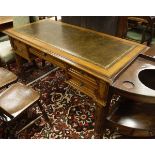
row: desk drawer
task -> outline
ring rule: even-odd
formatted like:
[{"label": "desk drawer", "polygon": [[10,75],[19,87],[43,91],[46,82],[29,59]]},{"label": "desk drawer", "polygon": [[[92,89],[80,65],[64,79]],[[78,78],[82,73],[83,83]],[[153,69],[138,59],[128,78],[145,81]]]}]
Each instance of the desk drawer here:
[{"label": "desk drawer", "polygon": [[30,60],[30,57],[27,46],[25,46],[27,45],[17,40],[13,40],[13,46],[15,50],[15,53],[24,58],[28,60]]},{"label": "desk drawer", "polygon": [[89,75],[81,71],[77,70],[73,68],[69,68],[67,71],[68,78],[67,83],[79,90],[88,95],[91,97],[96,98],[96,93],[98,86],[97,88],[97,83],[95,79]]},{"label": "desk drawer", "polygon": [[65,62],[64,64],[61,60],[59,60],[48,54],[46,54],[46,53],[32,47],[29,47],[29,52],[35,55],[35,56],[39,56],[38,57],[43,59],[49,62],[51,62],[51,63],[56,65],[57,66],[62,67],[60,68],[65,68],[66,64],[65,66]]},{"label": "desk drawer", "polygon": [[78,70],[74,68],[69,68],[68,70],[68,74],[71,78],[75,79],[73,78],[77,79],[86,85],[87,85],[91,88],[93,89],[97,89],[97,83],[94,77],[82,71]]}]

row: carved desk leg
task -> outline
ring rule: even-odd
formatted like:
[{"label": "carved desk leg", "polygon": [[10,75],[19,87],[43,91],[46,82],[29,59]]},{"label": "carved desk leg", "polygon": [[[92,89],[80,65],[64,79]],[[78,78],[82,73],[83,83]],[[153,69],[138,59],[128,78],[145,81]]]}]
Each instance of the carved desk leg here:
[{"label": "carved desk leg", "polygon": [[105,107],[102,106],[102,107],[98,105],[96,105],[95,121],[95,138],[103,138],[103,134],[104,130],[105,120],[107,113],[107,106]]},{"label": "carved desk leg", "polygon": [[95,138],[103,138],[103,134],[104,130],[105,122],[108,111],[108,107],[109,109],[108,105],[106,105],[108,97],[109,84],[104,82],[100,82],[99,84],[98,97],[98,101],[103,101],[101,102],[97,102],[96,106],[95,119]]},{"label": "carved desk leg", "polygon": [[[22,59],[19,55],[15,53],[15,56],[15,58],[18,70],[18,73],[21,73],[22,69]],[[14,51],[14,53],[17,49],[18,50],[16,46],[15,47],[13,40],[15,40],[11,37],[9,37],[10,42],[11,46]]]},{"label": "carved desk leg", "polygon": [[18,56],[20,55],[15,54],[15,57],[18,70],[18,73],[21,73],[22,71],[22,57]]}]

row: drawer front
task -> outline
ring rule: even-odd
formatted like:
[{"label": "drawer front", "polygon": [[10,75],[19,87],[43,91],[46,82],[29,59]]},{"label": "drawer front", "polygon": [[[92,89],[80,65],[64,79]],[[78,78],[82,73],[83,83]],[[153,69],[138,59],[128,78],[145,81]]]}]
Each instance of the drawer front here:
[{"label": "drawer front", "polygon": [[27,45],[17,40],[13,40],[13,46],[15,50],[15,53],[28,60],[30,60],[30,57],[27,46],[25,46]]},{"label": "drawer front", "polygon": [[35,55],[35,56],[39,56],[38,57],[43,59],[47,61],[53,63],[51,64],[56,64],[54,65],[58,66],[62,68],[65,68],[66,64],[65,66],[65,63],[60,60],[57,59],[48,54],[45,53],[39,50],[32,47],[30,47],[29,50],[29,52]]},{"label": "drawer front", "polygon": [[94,90],[90,88],[86,85],[82,83],[76,79],[70,79],[65,82],[67,83],[76,89],[84,93],[85,94],[86,94],[94,99],[96,99],[96,95],[95,90]]},{"label": "drawer front", "polygon": [[67,83],[72,86],[84,93],[91,97],[95,99],[96,97],[96,93],[98,88],[97,85],[96,80],[94,78],[83,72],[81,72],[77,70],[74,68],[69,68],[67,71],[68,78]]},{"label": "drawer front", "polygon": [[84,85],[89,85],[87,86],[93,89],[97,89],[97,83],[95,78],[88,74],[82,71],[78,70],[74,68],[69,68],[68,71],[69,77],[71,77],[73,79],[77,79],[82,83],[84,83]]}]

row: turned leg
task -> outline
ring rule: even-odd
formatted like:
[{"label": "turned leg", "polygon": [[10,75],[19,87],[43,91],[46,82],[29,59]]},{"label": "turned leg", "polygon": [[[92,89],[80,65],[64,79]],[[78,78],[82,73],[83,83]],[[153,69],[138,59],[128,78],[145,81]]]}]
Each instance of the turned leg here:
[{"label": "turned leg", "polygon": [[22,57],[18,56],[20,55],[15,54],[15,58],[18,70],[18,73],[21,73],[22,71]]},{"label": "turned leg", "polygon": [[108,110],[108,106],[103,107],[105,106],[96,105],[95,120],[95,138],[103,138],[104,127],[106,123],[106,118]]},{"label": "turned leg", "polygon": [[95,120],[95,138],[103,138],[103,135],[104,129],[106,125],[106,117],[108,113],[109,105],[108,103],[107,105],[108,100],[109,90],[109,84],[103,81],[99,81],[98,86],[99,86],[97,96],[98,94],[97,98],[98,96],[98,101],[101,100],[101,102],[98,102],[96,105]]}]

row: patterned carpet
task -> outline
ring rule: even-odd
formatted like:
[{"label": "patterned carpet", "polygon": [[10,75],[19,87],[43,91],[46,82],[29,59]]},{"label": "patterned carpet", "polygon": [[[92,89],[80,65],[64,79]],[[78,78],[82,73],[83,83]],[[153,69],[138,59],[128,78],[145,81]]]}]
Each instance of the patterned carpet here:
[{"label": "patterned carpet", "polygon": [[[43,105],[47,113],[53,124],[52,129],[47,122],[42,118],[21,133],[17,138],[24,139],[41,139],[45,138],[62,139],[90,139],[94,138],[94,120],[95,104],[91,98],[71,87],[64,82],[65,78],[63,70],[59,69],[54,69],[48,64],[43,68],[39,67],[39,69],[34,68],[30,65],[25,66],[24,74],[19,76],[19,81],[26,84],[31,83],[31,87],[40,92],[41,96],[40,101]],[[23,126],[27,121],[31,121],[26,119],[27,114],[24,114],[13,124],[12,129],[13,129]],[[112,134],[108,128],[106,134],[103,138],[118,138],[122,136],[115,132]],[[30,110],[32,118],[36,116],[41,113],[38,107],[35,107]],[[16,73],[16,67],[14,63],[11,70]],[[45,76],[37,80],[36,79],[45,74]],[[1,136],[3,135],[3,131],[1,131]],[[18,127],[16,125],[18,121]]]}]

